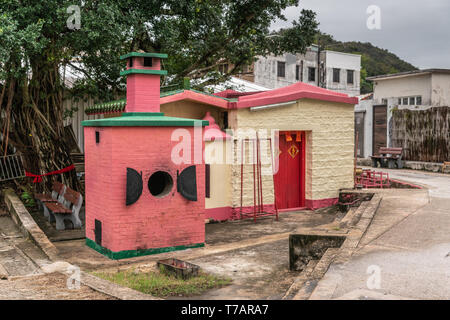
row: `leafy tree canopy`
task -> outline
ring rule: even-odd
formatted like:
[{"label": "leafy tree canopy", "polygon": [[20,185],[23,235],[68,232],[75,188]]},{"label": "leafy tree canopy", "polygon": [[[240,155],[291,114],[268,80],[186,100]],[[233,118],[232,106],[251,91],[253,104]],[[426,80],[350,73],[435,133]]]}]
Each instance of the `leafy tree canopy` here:
[{"label": "leafy tree canopy", "polygon": [[[244,65],[251,63],[256,56],[287,52],[303,52],[312,42],[318,26],[313,11],[302,10],[298,21],[294,21],[291,28],[271,34],[269,28],[276,19],[286,20],[283,14],[285,7],[298,5],[300,0],[87,0],[83,1],[65,0],[0,0],[0,106],[7,116],[1,119],[2,141],[1,151],[6,155],[8,143],[28,155],[27,166],[35,172],[46,172],[63,167],[70,163],[68,146],[60,139],[63,135],[64,100],[68,92],[82,96],[88,94],[104,99],[111,99],[124,91],[124,80],[118,76],[124,65],[119,56],[131,51],[163,52],[169,55],[164,67],[172,76],[167,78],[165,82],[178,81],[183,77],[200,78],[206,75],[211,83],[238,71]],[[79,29],[68,28],[68,21],[75,12],[66,10],[72,5],[78,5],[80,9],[81,25]],[[67,90],[64,69],[68,66],[80,76],[71,91]],[[231,63],[234,67],[225,76],[214,71],[223,60]]]}]

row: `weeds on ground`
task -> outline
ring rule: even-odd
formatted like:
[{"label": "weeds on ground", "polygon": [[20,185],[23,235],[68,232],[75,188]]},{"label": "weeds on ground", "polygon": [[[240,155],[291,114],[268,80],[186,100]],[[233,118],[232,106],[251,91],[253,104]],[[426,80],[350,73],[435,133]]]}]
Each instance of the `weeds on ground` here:
[{"label": "weeds on ground", "polygon": [[18,188],[20,188],[22,192],[20,195],[20,197],[25,206],[25,207],[30,208],[35,206],[36,204],[34,198],[30,189],[28,186],[21,186]]},{"label": "weeds on ground", "polygon": [[231,279],[221,277],[205,273],[200,271],[198,276],[185,280],[156,271],[146,272],[138,272],[134,270],[127,270],[114,273],[110,272],[93,272],[92,274],[98,277],[129,288],[148,294],[159,297],[180,296],[189,296],[198,295],[210,289],[222,287],[231,284]]}]

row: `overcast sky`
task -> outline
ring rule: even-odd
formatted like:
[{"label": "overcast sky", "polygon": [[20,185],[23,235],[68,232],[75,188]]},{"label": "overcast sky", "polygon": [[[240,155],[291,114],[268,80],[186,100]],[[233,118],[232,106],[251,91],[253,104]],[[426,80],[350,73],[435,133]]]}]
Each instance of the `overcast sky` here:
[{"label": "overcast sky", "polygon": [[[387,49],[406,61],[411,63],[419,68],[450,68],[450,0],[300,0],[300,7],[289,7],[285,12],[289,22],[297,18],[302,8],[310,9],[316,12],[320,30],[333,35],[336,40],[370,42],[376,46]],[[381,11],[381,30],[370,30],[366,27],[369,16],[366,12],[369,5],[377,5]],[[277,21],[272,28],[288,27],[289,23],[281,21]]]}]

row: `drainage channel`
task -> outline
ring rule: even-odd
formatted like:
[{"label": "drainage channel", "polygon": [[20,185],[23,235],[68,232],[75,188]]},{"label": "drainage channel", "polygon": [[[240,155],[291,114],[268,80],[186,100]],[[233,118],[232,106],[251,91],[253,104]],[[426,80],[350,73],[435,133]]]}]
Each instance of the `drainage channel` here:
[{"label": "drainage channel", "polygon": [[[331,264],[343,262],[349,258],[357,247],[362,237],[365,233],[377,210],[381,200],[380,196],[372,193],[354,192],[348,192],[340,194],[344,199],[351,200],[348,205],[341,206],[341,210],[347,210],[346,214],[337,225],[337,229],[343,228],[342,232],[334,232],[331,230],[325,230],[308,233],[291,234],[289,237],[289,267],[291,271],[301,271],[300,276],[295,280],[282,299],[306,300],[310,297],[329,268]],[[357,207],[352,205],[357,203]]]}]

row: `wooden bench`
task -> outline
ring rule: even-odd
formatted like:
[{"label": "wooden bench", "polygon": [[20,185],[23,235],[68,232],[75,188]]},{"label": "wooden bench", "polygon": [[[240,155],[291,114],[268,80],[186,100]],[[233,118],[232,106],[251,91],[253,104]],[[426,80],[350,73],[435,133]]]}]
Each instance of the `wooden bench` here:
[{"label": "wooden bench", "polygon": [[387,167],[391,169],[397,167],[398,169],[402,169],[403,167],[403,163],[402,158],[403,148],[394,148],[380,147],[379,151],[379,155],[375,156],[371,156],[372,160],[372,166],[376,168],[377,167],[379,162],[380,166],[381,167]]},{"label": "wooden bench", "polygon": [[70,220],[73,224],[74,228],[81,228],[82,224],[79,218],[79,212],[82,206],[83,198],[81,194],[68,187],[65,187],[65,190],[62,203],[56,202],[44,203],[49,211],[50,219],[48,220],[56,220],[56,230],[64,230],[65,228],[64,220]]},{"label": "wooden bench", "polygon": [[49,218],[49,213],[47,208],[45,204],[48,203],[63,202],[63,195],[65,191],[65,187],[62,183],[58,181],[54,181],[52,185],[52,190],[51,194],[39,193],[34,194],[34,197],[36,200],[39,208],[42,209],[45,217]]}]

